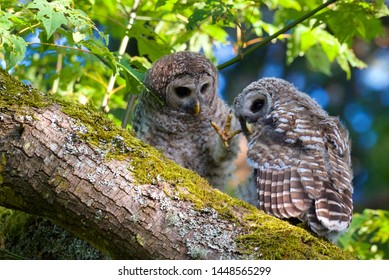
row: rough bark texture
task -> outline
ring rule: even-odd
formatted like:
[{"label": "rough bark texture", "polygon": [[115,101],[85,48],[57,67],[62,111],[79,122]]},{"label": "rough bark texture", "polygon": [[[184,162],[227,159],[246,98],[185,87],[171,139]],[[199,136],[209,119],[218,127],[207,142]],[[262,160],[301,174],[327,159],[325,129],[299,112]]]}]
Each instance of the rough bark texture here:
[{"label": "rough bark texture", "polygon": [[335,246],[311,235],[303,229],[292,226],[287,223],[265,215],[251,206],[231,198],[208,186],[204,180],[170,162],[153,149],[146,146],[127,132],[115,127],[102,116],[86,108],[70,109],[71,105],[64,103],[56,105],[52,98],[21,84],[0,70],[0,206],[16,209],[48,218],[115,258],[148,259],[187,259],[191,258],[212,259],[275,258],[309,258],[340,259],[353,257]]}]

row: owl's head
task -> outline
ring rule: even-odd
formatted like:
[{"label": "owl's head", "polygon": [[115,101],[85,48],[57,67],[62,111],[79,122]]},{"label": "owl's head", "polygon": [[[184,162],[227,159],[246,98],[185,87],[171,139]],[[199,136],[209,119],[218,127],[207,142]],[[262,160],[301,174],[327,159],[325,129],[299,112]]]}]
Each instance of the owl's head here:
[{"label": "owl's head", "polygon": [[271,113],[277,105],[283,102],[296,102],[301,104],[307,102],[311,103],[308,96],[300,92],[290,83],[284,80],[277,78],[264,78],[252,83],[243,90],[234,100],[234,106],[235,114],[241,123],[242,129],[247,136],[252,134],[254,126],[259,128],[264,125],[271,124],[275,121],[275,113],[271,117]]},{"label": "owl's head", "polygon": [[269,112],[272,106],[274,89],[268,87],[270,86],[279,80],[274,78],[266,78],[252,83],[248,86],[235,98],[234,102],[234,106],[235,114],[241,125],[243,131],[248,137],[253,131],[253,126],[261,125],[261,123],[264,118]]},{"label": "owl's head", "polygon": [[198,115],[203,108],[207,107],[214,98],[216,93],[217,81],[217,70],[210,60],[201,54],[190,52],[180,52],[165,56],[156,61],[147,73],[145,81],[146,86],[155,94],[163,100],[165,106],[171,109],[190,115]]}]

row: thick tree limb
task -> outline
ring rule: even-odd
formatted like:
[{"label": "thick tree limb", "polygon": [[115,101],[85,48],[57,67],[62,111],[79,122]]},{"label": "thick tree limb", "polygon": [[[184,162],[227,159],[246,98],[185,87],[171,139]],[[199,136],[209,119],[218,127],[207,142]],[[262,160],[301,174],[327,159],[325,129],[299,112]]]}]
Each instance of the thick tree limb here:
[{"label": "thick tree limb", "polygon": [[102,116],[87,108],[77,108],[68,103],[57,104],[48,96],[22,85],[0,70],[0,205],[49,218],[114,258],[151,259],[187,259],[191,258],[214,259],[275,258],[333,258],[340,259],[353,257],[333,245],[311,235],[304,230],[264,214],[253,207],[225,195],[207,185],[205,180],[169,161],[151,147],[146,146],[126,131],[116,127]]}]

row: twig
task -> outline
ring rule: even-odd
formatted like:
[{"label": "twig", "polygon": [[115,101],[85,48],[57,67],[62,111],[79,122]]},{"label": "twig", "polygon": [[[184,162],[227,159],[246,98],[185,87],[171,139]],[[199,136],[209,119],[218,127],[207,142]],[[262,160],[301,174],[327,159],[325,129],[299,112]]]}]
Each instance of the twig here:
[{"label": "twig", "polygon": [[65,49],[78,51],[88,53],[93,53],[90,50],[78,48],[77,47],[73,47],[61,45],[49,43],[39,42],[28,42],[25,44],[30,45],[45,45],[54,47],[59,48],[63,48]]}]

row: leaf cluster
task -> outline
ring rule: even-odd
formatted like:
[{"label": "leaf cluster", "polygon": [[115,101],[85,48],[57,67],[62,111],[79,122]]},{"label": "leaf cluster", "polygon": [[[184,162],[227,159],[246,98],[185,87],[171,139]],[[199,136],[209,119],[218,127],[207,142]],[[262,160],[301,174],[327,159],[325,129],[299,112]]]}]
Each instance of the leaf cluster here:
[{"label": "leaf cluster", "polygon": [[[363,68],[367,66],[365,63],[356,57],[352,49],[353,44],[355,39],[370,40],[382,34],[382,25],[379,18],[383,15],[388,15],[389,10],[384,1],[375,1],[371,3],[363,1],[353,1],[346,0],[342,1],[338,1],[327,9],[320,12],[314,17],[299,25],[292,31],[290,40],[287,43],[287,63],[292,63],[297,57],[305,55],[309,64],[314,71],[318,71],[331,76],[331,66],[333,62],[337,62],[349,79],[351,75],[351,67]],[[277,16],[282,19],[289,15],[290,17],[302,15],[303,10],[280,9]],[[317,1],[306,1],[308,6],[313,6],[317,4]]]},{"label": "leaf cluster", "polygon": [[389,211],[366,209],[361,214],[357,213],[353,215],[353,219],[350,227],[346,234],[345,234],[340,238],[339,242],[344,249],[357,254],[362,259],[389,259]]}]

